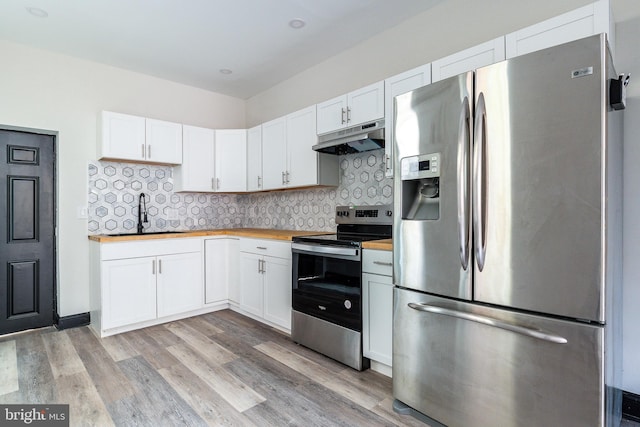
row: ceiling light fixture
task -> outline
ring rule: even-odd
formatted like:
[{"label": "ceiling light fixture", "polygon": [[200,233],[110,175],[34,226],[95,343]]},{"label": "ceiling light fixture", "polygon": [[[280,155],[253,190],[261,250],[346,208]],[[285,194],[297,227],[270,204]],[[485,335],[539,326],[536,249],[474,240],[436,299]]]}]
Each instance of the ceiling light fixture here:
[{"label": "ceiling light fixture", "polygon": [[290,20],[289,22],[289,26],[294,29],[299,29],[303,28],[306,24],[307,23],[303,20],[298,18]]},{"label": "ceiling light fixture", "polygon": [[232,74],[232,70],[228,69],[221,69],[218,71],[222,74],[227,75]]},{"label": "ceiling light fixture", "polygon": [[44,10],[36,7],[26,7],[27,12],[33,16],[40,18],[44,18],[48,17],[48,13]]}]

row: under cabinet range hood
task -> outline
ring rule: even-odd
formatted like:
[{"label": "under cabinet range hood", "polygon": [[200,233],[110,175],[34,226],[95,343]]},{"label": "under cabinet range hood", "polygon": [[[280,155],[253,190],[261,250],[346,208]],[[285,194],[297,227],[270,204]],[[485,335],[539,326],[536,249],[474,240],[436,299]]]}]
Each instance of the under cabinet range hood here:
[{"label": "under cabinet range hood", "polygon": [[334,132],[318,136],[318,143],[312,147],[313,150],[324,153],[338,155],[355,153],[379,149],[385,147],[384,134],[384,119],[380,119],[375,121],[351,127]]}]

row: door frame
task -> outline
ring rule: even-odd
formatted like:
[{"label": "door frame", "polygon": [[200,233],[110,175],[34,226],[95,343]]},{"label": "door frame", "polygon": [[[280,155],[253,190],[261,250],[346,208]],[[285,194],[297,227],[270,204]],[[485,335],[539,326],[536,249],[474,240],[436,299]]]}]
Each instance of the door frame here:
[{"label": "door frame", "polygon": [[53,153],[54,157],[53,174],[54,183],[53,206],[54,228],[54,240],[53,238],[54,249],[53,254],[54,258],[53,269],[54,267],[53,281],[53,305],[52,309],[53,321],[53,325],[57,326],[59,321],[59,297],[58,293],[59,273],[59,259],[58,255],[59,239],[58,233],[59,219],[58,211],[59,189],[59,178],[58,174],[59,166],[58,145],[59,133],[58,131],[25,127],[9,125],[0,123],[0,130],[14,131],[51,136],[53,137]]}]

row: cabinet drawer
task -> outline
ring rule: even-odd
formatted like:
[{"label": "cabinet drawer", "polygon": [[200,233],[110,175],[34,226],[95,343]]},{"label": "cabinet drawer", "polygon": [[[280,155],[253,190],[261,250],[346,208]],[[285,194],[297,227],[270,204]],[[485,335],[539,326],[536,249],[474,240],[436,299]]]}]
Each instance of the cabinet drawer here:
[{"label": "cabinet drawer", "polygon": [[291,259],[291,243],[289,242],[266,239],[240,238],[240,251],[287,259]]},{"label": "cabinet drawer", "polygon": [[389,276],[392,276],[393,271],[393,267],[392,251],[366,249],[363,250],[362,267],[363,272]]}]

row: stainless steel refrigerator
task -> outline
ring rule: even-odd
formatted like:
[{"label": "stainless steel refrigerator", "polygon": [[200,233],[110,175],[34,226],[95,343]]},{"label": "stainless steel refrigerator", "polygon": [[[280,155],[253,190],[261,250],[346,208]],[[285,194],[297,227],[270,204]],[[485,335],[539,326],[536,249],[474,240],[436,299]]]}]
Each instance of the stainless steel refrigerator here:
[{"label": "stainless steel refrigerator", "polygon": [[419,88],[395,99],[394,268],[393,391],[399,409],[404,405],[448,426],[594,426],[619,424],[621,394],[617,388],[620,365],[621,200],[622,188],[621,112],[610,111],[608,99],[609,78],[616,78],[604,34],[518,57]]}]

